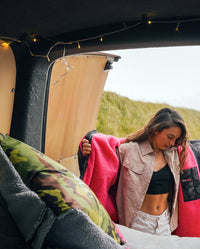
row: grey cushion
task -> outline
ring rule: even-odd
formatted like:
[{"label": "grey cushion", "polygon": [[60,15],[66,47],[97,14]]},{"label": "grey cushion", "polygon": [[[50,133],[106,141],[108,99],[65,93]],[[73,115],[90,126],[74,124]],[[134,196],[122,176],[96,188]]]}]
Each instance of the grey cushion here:
[{"label": "grey cushion", "polygon": [[15,223],[9,213],[7,209],[7,208],[6,204],[1,195],[0,196],[0,243],[1,249],[30,249],[30,247],[26,244],[17,227]]}]

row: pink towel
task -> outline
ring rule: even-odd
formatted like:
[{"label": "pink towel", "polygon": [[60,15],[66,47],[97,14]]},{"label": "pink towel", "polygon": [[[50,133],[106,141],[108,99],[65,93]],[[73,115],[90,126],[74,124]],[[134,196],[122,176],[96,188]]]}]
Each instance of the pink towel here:
[{"label": "pink towel", "polygon": [[105,208],[114,222],[118,222],[118,218],[115,198],[116,194],[117,181],[118,177],[119,163],[118,158],[116,154],[115,148],[125,141],[125,138],[118,138],[110,135],[106,135],[101,133],[97,133],[93,135],[91,143],[92,150],[88,159],[88,166],[85,172],[83,180],[94,192],[101,203]]}]

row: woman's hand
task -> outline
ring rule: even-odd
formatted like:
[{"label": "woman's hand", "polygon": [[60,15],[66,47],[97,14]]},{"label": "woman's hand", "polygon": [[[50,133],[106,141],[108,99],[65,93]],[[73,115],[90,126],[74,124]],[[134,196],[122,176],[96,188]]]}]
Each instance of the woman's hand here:
[{"label": "woman's hand", "polygon": [[82,152],[83,156],[89,155],[91,152],[91,145],[87,139],[83,139],[82,142]]}]

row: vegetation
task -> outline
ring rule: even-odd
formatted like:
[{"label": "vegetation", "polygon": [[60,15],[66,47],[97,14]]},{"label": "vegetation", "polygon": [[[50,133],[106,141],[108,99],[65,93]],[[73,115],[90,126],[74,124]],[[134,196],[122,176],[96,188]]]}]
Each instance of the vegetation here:
[{"label": "vegetation", "polygon": [[190,140],[200,139],[200,126],[199,128],[200,120],[200,112],[192,109],[182,108],[173,107],[164,103],[162,104],[130,100],[129,98],[121,96],[113,92],[104,91],[101,101],[100,106],[97,123],[97,131],[102,133],[107,134],[113,135],[119,137],[125,137],[129,134],[133,133],[144,125],[155,112],[161,108],[166,107],[170,107],[178,111],[184,119],[187,126]]}]

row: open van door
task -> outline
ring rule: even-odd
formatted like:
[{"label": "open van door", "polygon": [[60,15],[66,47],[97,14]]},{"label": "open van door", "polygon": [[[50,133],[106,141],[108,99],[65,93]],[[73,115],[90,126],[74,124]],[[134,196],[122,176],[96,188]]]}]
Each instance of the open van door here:
[{"label": "open van door", "polygon": [[117,61],[119,57],[112,55],[100,53],[91,53],[89,54],[84,54],[61,57],[53,65],[49,84],[48,89],[49,87],[46,122],[44,153],[54,160],[59,162],[74,173],[79,176],[78,160],[77,155],[78,147],[81,139],[87,132],[96,128],[98,112],[103,90],[108,74],[109,69],[111,69],[113,61]]}]

